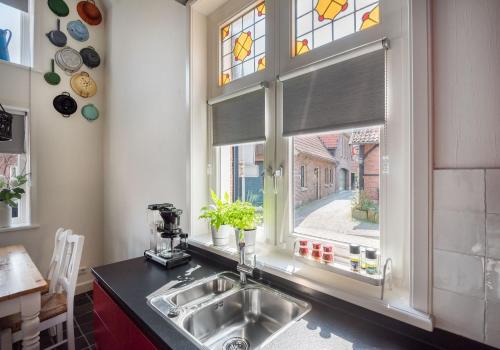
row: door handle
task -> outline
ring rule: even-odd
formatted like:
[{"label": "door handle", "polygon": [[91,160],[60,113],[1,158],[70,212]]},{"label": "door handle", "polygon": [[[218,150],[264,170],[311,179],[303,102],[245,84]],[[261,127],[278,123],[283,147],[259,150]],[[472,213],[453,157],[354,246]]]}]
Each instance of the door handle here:
[{"label": "door handle", "polygon": [[283,176],[283,172],[284,172],[283,166],[281,166],[277,169],[272,171],[273,183],[274,194],[278,194],[278,186],[277,181],[278,183],[278,178]]}]

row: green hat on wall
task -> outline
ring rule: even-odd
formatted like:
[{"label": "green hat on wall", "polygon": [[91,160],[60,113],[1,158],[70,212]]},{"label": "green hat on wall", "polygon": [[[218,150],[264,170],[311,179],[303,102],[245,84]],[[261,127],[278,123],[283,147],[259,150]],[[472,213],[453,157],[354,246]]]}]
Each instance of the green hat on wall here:
[{"label": "green hat on wall", "polygon": [[64,0],[48,0],[48,5],[52,12],[56,14],[56,15],[60,17],[64,17],[68,16],[69,12],[69,8],[65,2]]}]

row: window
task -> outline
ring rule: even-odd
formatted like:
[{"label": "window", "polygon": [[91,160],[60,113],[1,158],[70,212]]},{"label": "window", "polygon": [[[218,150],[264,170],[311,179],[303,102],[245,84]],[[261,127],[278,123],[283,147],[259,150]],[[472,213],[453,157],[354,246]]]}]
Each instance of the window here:
[{"label": "window", "polygon": [[[17,175],[30,174],[29,144],[28,139],[29,134],[26,114],[22,112],[7,110],[13,114],[12,131],[12,141],[0,142],[0,175],[7,179]],[[25,193],[20,200],[16,200],[17,208],[12,208],[12,224],[16,225],[21,224],[26,224],[30,222],[30,210],[29,206],[30,196],[29,185],[24,186]]]},{"label": "window", "polygon": [[303,165],[301,165],[300,170],[300,188],[303,189],[306,187],[305,178],[305,166]]},{"label": "window", "polygon": [[266,51],[265,42],[266,42],[265,23],[266,7],[265,2],[260,2],[249,10],[240,15],[235,19],[220,28],[220,42],[221,52],[219,85],[221,86],[229,83],[237,79],[255,72],[266,69],[266,60],[265,55]]},{"label": "window", "polygon": [[379,23],[380,19],[379,11],[379,1],[369,0],[295,0],[295,55],[301,55],[313,49],[324,45],[356,32],[367,29]]},{"label": "window", "polygon": [[220,168],[219,172],[220,176],[220,191],[222,194],[227,192],[232,201],[240,200],[251,202],[257,209],[257,214],[259,219],[258,232],[263,230],[264,183],[264,143],[258,143],[254,144],[220,146]]},{"label": "window", "polygon": [[0,0],[0,47],[4,48],[0,50],[0,59],[6,61],[27,66],[31,66],[30,49],[31,45],[30,38],[30,30],[28,9],[29,1],[25,0],[14,1],[12,0]]},{"label": "window", "polygon": [[[312,187],[306,190],[297,191],[297,185],[292,185],[295,189],[293,206],[294,222],[294,232],[304,235],[326,240],[343,243],[356,243],[367,247],[380,248],[379,206],[380,186],[380,135],[379,128],[365,128],[333,133],[293,137],[293,163],[301,163],[306,162],[317,169],[324,167],[324,180],[322,184],[319,174],[315,174]],[[348,162],[333,155],[328,151],[338,145],[343,145],[342,140],[348,136],[349,143],[347,147],[358,149],[356,159]],[[361,180],[356,184],[351,183],[352,173]],[[339,174],[335,184],[333,184],[333,169]],[[326,186],[328,183],[335,186]]]}]

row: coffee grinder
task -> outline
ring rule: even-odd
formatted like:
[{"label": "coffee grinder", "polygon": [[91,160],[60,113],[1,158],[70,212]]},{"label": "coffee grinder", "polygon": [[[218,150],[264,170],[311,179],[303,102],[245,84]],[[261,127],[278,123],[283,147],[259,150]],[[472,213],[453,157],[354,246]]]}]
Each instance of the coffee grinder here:
[{"label": "coffee grinder", "polygon": [[[191,260],[191,256],[185,251],[187,248],[187,240],[188,234],[183,232],[179,226],[182,210],[175,208],[171,203],[165,203],[161,204],[154,204],[148,205],[148,222],[150,230],[150,249],[146,250],[144,254],[146,258],[156,262],[168,268],[170,268],[187,263]],[[176,241],[178,241],[178,245],[175,246]]]}]

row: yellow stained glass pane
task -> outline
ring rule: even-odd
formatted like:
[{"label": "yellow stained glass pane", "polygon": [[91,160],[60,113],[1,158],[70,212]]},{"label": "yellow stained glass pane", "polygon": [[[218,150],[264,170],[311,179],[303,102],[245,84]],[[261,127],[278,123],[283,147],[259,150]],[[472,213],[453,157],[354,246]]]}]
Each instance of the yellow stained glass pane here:
[{"label": "yellow stained glass pane", "polygon": [[251,49],[253,44],[253,40],[251,36],[251,32],[244,32],[237,38],[233,51],[233,56],[234,54],[235,61],[242,61],[251,53]]},{"label": "yellow stained glass pane", "polygon": [[222,32],[221,34],[222,36],[222,40],[226,39],[229,35],[230,31],[230,26],[228,25],[222,28]]},{"label": "yellow stained glass pane", "polygon": [[341,12],[346,10],[348,6],[348,0],[318,0],[315,9],[318,15],[318,21],[322,21],[326,19],[331,20],[335,19]]},{"label": "yellow stained glass pane", "polygon": [[363,21],[361,25],[360,30],[363,30],[371,27],[379,23],[380,21],[380,9],[378,4],[377,6],[370,11],[363,14],[362,19]]},{"label": "yellow stained glass pane", "polygon": [[261,4],[257,6],[257,13],[259,17],[266,14],[266,8],[265,3],[261,3]]},{"label": "yellow stained glass pane", "polygon": [[230,74],[228,73],[222,73],[220,77],[219,85],[224,85],[230,82],[231,81]]},{"label": "yellow stained glass pane", "polygon": [[265,69],[266,61],[265,62],[265,57],[261,57],[258,61],[258,65],[257,70],[259,71]]},{"label": "yellow stained glass pane", "polygon": [[303,39],[302,41],[297,41],[295,47],[295,53],[296,55],[300,55],[306,53],[310,51],[310,49],[308,45],[309,44],[307,39]]}]

